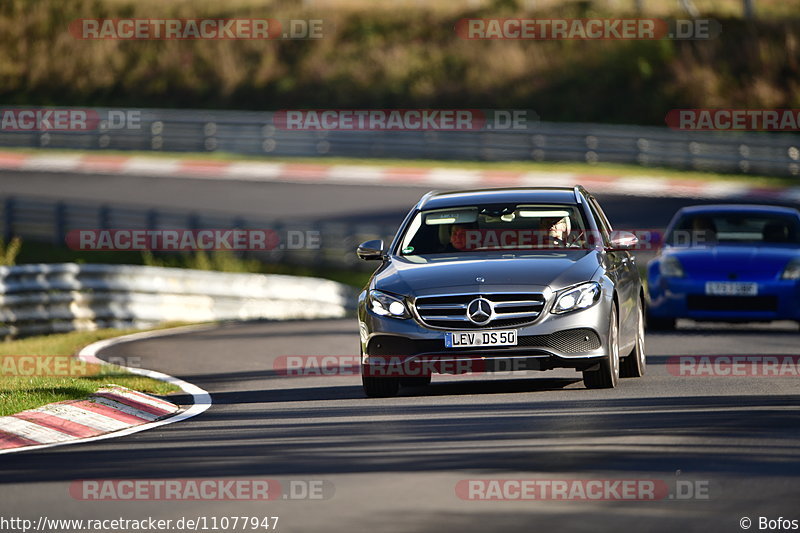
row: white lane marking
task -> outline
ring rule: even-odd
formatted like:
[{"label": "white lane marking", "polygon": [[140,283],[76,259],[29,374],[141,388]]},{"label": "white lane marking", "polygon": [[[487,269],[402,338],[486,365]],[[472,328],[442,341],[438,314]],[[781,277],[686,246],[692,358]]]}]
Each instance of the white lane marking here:
[{"label": "white lane marking", "polygon": [[284,164],[278,163],[242,162],[228,164],[226,168],[221,171],[226,177],[240,180],[267,181],[271,181],[284,174]]},{"label": "white lane marking", "polygon": [[90,401],[106,406],[121,412],[141,419],[147,421],[154,421],[158,416],[141,410],[122,403],[115,400],[100,396],[92,396]]},{"label": "white lane marking", "polygon": [[174,404],[135,391],[122,389],[117,387],[105,387],[97,391],[97,393],[109,393],[124,398],[165,411],[172,413],[180,409]]},{"label": "white lane marking", "polygon": [[176,171],[180,170],[179,160],[175,159],[162,159],[142,157],[132,157],[123,164],[119,173],[126,174],[148,176],[153,174],[158,175],[175,176]]},{"label": "white lane marking", "polygon": [[738,183],[732,183],[719,181],[715,182],[711,181],[704,185],[697,196],[708,198],[742,197],[747,196],[750,189],[747,185]]},{"label": "white lane marking", "polygon": [[525,172],[519,179],[519,186],[549,186],[556,187],[560,186],[573,187],[579,182],[576,179],[576,174],[564,172]]},{"label": "white lane marking", "polygon": [[483,173],[478,170],[450,169],[446,168],[433,168],[424,174],[426,182],[431,185],[436,185],[449,187],[470,186],[474,186],[479,184],[484,180]]},{"label": "white lane marking", "polygon": [[26,158],[20,168],[24,170],[41,170],[70,171],[79,170],[82,157],[84,157],[80,154],[47,154],[43,155],[33,155]]},{"label": "white lane marking", "polygon": [[77,438],[77,437],[40,425],[36,423],[10,416],[0,417],[0,430],[37,442],[61,442]]},{"label": "white lane marking", "polygon": [[668,194],[669,190],[669,185],[666,179],[661,178],[645,179],[635,176],[623,178],[617,179],[610,184],[610,188],[622,194],[638,196],[646,196]]},{"label": "white lane marking", "polygon": [[349,183],[364,183],[373,184],[384,179],[386,174],[384,167],[363,166],[351,165],[335,165],[330,168],[327,181]]},{"label": "white lane marking", "polygon": [[92,412],[74,405],[68,404],[51,404],[32,410],[69,421],[77,423],[99,431],[116,431],[120,429],[127,428],[130,424],[99,413]]},{"label": "white lane marking", "polygon": [[[59,446],[91,442],[124,436],[185,420],[201,414],[213,404],[209,393],[196,385],[160,372],[140,368],[122,367],[132,373],[167,382],[177,386],[193,397],[193,405],[185,411],[164,419],[130,427],[118,431],[97,436],[63,442],[36,445],[0,450],[0,455],[5,454],[37,450]],[[100,351],[120,343],[171,335],[187,332],[215,328],[216,324],[204,325],[183,326],[164,330],[159,330],[136,333],[99,341],[83,348],[77,356],[82,360],[93,363],[105,363],[95,355]]]}]

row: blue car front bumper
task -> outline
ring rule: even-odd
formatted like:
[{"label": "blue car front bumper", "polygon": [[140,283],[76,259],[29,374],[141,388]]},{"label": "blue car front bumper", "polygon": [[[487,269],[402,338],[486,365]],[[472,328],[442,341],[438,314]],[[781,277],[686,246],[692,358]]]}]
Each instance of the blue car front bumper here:
[{"label": "blue car front bumper", "polygon": [[800,320],[800,281],[776,279],[768,280],[736,280],[758,284],[757,294],[752,296],[720,296],[706,294],[706,284],[711,281],[728,282],[724,279],[707,279],[669,278],[658,275],[651,275],[648,280],[650,303],[648,310],[650,316],[660,318],[687,318],[696,320],[749,321]]}]

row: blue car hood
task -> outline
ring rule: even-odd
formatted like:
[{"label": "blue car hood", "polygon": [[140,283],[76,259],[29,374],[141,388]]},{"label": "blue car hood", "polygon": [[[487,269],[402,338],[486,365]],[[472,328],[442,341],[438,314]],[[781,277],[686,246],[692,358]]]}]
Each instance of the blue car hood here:
[{"label": "blue car hood", "polygon": [[664,254],[678,258],[687,277],[710,279],[741,279],[745,280],[772,279],[781,275],[790,260],[800,256],[800,247],[768,246],[718,245],[714,246],[691,247],[685,248],[678,247],[665,249]]}]

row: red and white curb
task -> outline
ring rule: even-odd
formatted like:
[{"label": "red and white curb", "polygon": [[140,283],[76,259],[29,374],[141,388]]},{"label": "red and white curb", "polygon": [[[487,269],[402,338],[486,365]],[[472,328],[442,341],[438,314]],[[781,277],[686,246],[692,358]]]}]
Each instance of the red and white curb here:
[{"label": "red and white curb", "polygon": [[123,387],[112,386],[100,389],[86,400],[73,400],[51,404],[35,409],[24,411],[10,416],[0,417],[0,450],[40,444],[57,443],[95,436],[158,420],[181,411],[179,406]]},{"label": "red and white curb", "polygon": [[0,169],[23,171],[39,171],[101,174],[134,175],[138,176],[268,182],[316,183],[447,188],[537,186],[573,186],[580,183],[593,191],[636,196],[682,197],[716,199],[761,199],[792,202],[800,202],[800,187],[751,187],[742,182],[709,181],[663,178],[648,176],[620,176],[573,172],[485,170],[448,168],[393,167],[357,165],[278,163],[251,161],[228,161],[92,154],[36,154],[9,152],[0,152]]},{"label": "red and white curb", "polygon": [[[50,404],[9,416],[0,417],[0,454],[39,449],[69,444],[89,442],[122,436],[188,419],[205,411],[212,405],[211,397],[206,391],[195,385],[163,373],[139,368],[123,367],[130,372],[174,384],[193,397],[193,404],[185,410],[173,403],[139,392],[113,385],[101,389],[85,400],[72,400]],[[116,344],[212,327],[203,325],[137,333],[100,341],[85,347],[77,357],[89,363],[106,364],[95,356],[99,351]]]}]

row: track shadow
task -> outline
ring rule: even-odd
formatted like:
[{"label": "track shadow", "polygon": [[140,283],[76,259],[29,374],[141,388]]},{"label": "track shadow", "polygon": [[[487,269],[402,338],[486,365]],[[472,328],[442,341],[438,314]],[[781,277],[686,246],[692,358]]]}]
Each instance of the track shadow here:
[{"label": "track shadow", "polygon": [[[450,403],[442,393],[469,389],[474,395],[475,383],[434,385],[433,394],[444,399],[441,403],[415,403],[414,398],[365,400],[356,386],[235,392],[216,394],[217,404],[196,420],[114,441],[0,457],[0,481],[26,482],[69,479],[261,476],[379,472],[426,472],[470,468],[501,476],[504,472],[616,471],[623,475],[631,473],[685,471],[793,477],[800,475],[800,410],[785,407],[797,404],[798,396],[714,396],[582,399],[570,390],[557,399],[532,402],[487,402],[484,395]],[[534,383],[534,392],[562,383]],[[501,385],[483,385],[488,395]]]}]

